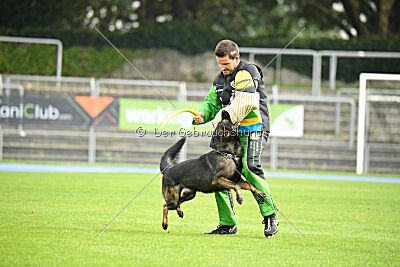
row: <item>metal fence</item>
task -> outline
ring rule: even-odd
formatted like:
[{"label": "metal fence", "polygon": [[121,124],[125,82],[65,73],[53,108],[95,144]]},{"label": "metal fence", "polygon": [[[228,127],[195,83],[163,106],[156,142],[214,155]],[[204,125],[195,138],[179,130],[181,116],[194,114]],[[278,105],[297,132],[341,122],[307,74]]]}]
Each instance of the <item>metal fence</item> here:
[{"label": "metal fence", "polygon": [[336,89],[336,84],[337,62],[338,58],[388,58],[386,59],[400,58],[400,52],[388,52],[366,51],[352,51],[330,50],[323,50],[319,51],[310,49],[286,49],[282,51],[283,49],[273,48],[240,47],[240,53],[249,54],[249,60],[253,62],[256,55],[278,55],[276,63],[276,77],[280,77],[281,67],[280,61],[281,55],[287,55],[308,56],[312,57],[313,63],[311,75],[312,77],[312,95],[317,96],[321,95],[322,64],[322,57],[329,57],[329,87],[332,91]]}]

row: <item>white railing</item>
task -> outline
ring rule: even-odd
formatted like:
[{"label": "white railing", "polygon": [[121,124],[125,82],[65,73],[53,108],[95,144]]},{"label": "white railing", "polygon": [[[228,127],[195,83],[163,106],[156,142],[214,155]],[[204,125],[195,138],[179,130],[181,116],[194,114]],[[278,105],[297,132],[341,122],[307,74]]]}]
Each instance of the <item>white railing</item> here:
[{"label": "white railing", "polygon": [[320,57],[329,56],[330,58],[329,81],[329,87],[332,91],[336,89],[336,82],[337,62],[337,58],[387,58],[391,59],[396,58],[400,58],[400,52],[392,52],[370,51],[351,51],[331,50],[323,50],[318,52]]},{"label": "white railing", "polygon": [[[319,96],[321,93],[322,58],[326,56],[330,56],[329,79],[329,88],[335,91],[336,87],[337,58],[385,58],[387,59],[400,58],[400,52],[365,51],[354,51],[332,50],[320,50],[320,51],[309,49],[287,49],[283,50],[279,48],[267,48],[245,47],[241,47],[239,52],[249,54],[249,61],[254,61],[256,55],[275,55],[279,54],[284,55],[312,56],[313,60],[312,75],[312,95]],[[280,73],[281,68],[280,63],[280,56],[278,56],[277,61],[276,72]],[[280,74],[276,76],[280,76]]]}]

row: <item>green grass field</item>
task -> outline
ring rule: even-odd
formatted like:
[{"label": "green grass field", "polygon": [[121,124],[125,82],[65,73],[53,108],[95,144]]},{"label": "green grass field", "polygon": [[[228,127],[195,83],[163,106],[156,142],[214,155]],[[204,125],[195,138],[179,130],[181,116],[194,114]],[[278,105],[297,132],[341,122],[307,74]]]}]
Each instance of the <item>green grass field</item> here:
[{"label": "green grass field", "polygon": [[275,266],[286,265],[379,265],[400,266],[400,184],[282,179],[270,179],[269,184],[275,202],[285,216],[289,218],[307,238],[301,238],[281,216],[279,234],[267,239],[263,235],[262,219],[250,193],[244,191],[244,204],[235,206],[239,221],[239,234],[235,236],[206,236],[202,234],[218,225],[216,205],[212,194],[198,194],[194,200],[184,203],[182,207],[186,216],[181,220],[174,212],[170,214],[170,223],[168,231],[164,231],[161,226],[162,213],[161,176],[98,238],[94,236],[156,175],[152,174],[90,174],[68,173],[21,173],[1,172],[0,177],[0,265],[8,266],[21,265],[75,265],[200,266],[265,266],[271,263]]}]

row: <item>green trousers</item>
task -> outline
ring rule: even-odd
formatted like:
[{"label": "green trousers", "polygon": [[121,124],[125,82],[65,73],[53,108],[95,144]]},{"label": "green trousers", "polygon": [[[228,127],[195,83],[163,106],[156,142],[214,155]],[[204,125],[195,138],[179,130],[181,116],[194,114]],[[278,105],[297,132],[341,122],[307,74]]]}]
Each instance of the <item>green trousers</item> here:
[{"label": "green trousers", "polygon": [[[260,173],[261,167],[260,163],[261,159],[260,160],[262,149],[262,134],[260,131],[258,135],[248,134],[240,134],[239,136],[243,151],[242,161],[243,165],[242,174],[246,177],[247,181],[254,185],[257,189],[266,194],[266,199],[264,201],[254,194],[253,195],[258,204],[262,216],[267,216],[276,213],[277,211],[276,207],[272,199],[267,182],[264,178],[259,176],[260,175],[264,175]],[[219,216],[219,225],[236,225],[238,221],[233,208],[233,201],[230,192],[226,191],[216,192],[215,195]],[[248,168],[251,163],[252,166],[259,165],[256,167],[259,174],[258,176]],[[254,170],[254,167],[250,168]]]}]

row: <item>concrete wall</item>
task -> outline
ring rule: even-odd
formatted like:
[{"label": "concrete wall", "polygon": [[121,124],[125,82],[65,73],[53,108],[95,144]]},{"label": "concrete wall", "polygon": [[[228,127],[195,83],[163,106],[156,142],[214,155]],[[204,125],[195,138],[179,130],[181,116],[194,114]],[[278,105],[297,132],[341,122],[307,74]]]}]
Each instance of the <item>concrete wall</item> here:
[{"label": "concrete wall", "polygon": [[[139,57],[132,60],[133,65],[141,71],[146,78],[153,80],[177,80],[191,82],[212,82],[219,71],[213,52],[207,52],[196,55],[190,55],[179,53],[178,51],[169,49],[150,49],[148,52]],[[296,72],[286,69],[282,69],[281,76],[282,83],[289,84],[311,84],[311,79]],[[144,79],[130,64],[126,63],[111,75],[115,78],[123,78]],[[275,77],[274,62],[270,67],[263,72],[265,82],[272,83]],[[268,62],[255,62],[263,69]],[[246,56],[242,56],[243,60],[247,60]]]}]

